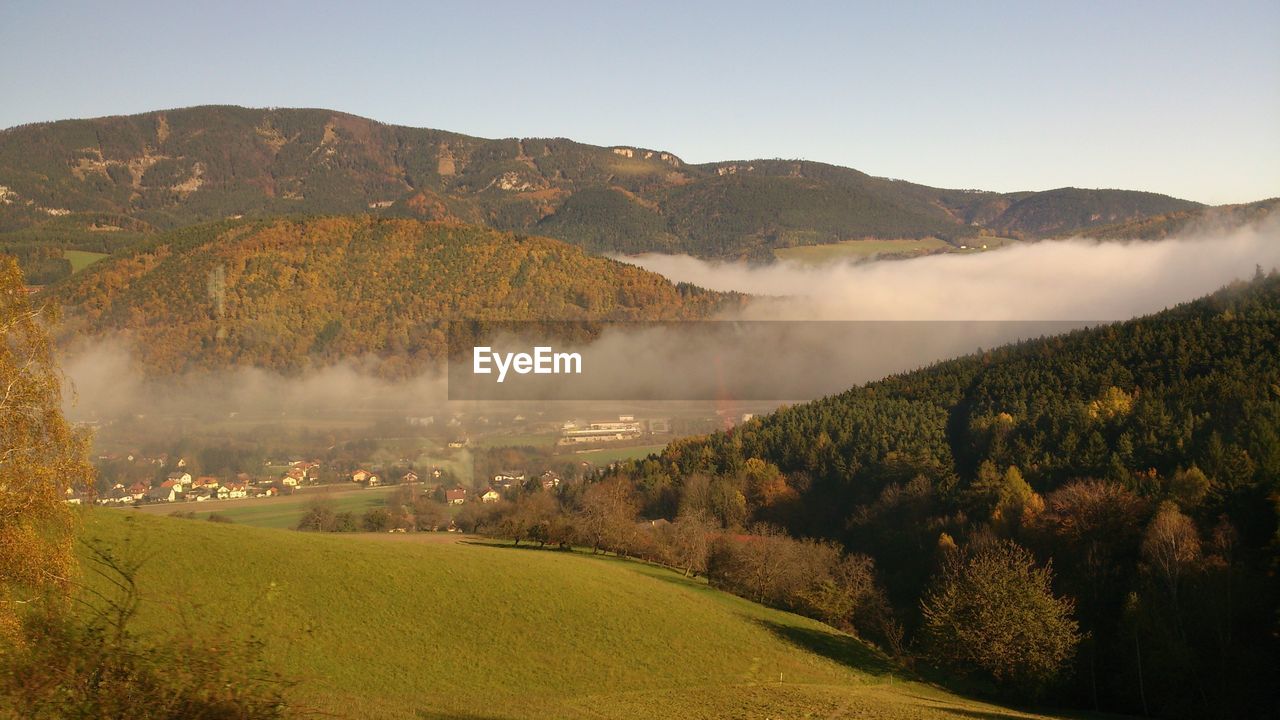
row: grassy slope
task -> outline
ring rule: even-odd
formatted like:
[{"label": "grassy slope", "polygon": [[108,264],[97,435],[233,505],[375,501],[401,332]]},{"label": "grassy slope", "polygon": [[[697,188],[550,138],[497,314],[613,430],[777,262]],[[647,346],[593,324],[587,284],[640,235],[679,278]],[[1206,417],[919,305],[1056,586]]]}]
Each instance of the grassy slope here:
[{"label": "grassy slope", "polygon": [[198,633],[217,621],[230,621],[239,632],[265,640],[265,656],[276,669],[300,682],[293,690],[297,703],[336,717],[383,718],[650,717],[862,717],[917,718],[1022,716],[893,677],[877,654],[856,641],[809,620],[760,607],[661,569],[623,561],[484,545],[440,542],[439,536],[315,535],[97,510],[84,519],[88,538],[121,547],[130,536],[133,545],[153,549],[140,580],[148,595],[139,624]]},{"label": "grassy slope", "polygon": [[188,502],[146,505],[136,511],[131,509],[126,512],[140,512],[152,515],[167,515],[178,512],[193,512],[201,521],[214,513],[227,517],[236,523],[257,527],[294,529],[312,502],[322,500],[328,502],[335,512],[351,512],[359,516],[372,509],[386,507],[387,497],[394,491],[394,487],[366,489],[342,489],[335,491],[314,490],[309,488],[304,492],[294,495],[269,498],[248,498],[240,500],[209,501],[202,503]]},{"label": "grassy slope", "polygon": [[819,265],[836,262],[864,260],[878,256],[894,258],[944,252],[976,252],[985,245],[990,249],[995,249],[1014,241],[1006,238],[983,237],[967,239],[961,243],[970,246],[965,250],[937,238],[909,239],[863,239],[813,245],[803,245],[774,249],[773,254],[779,260],[790,261],[808,265]]},{"label": "grassy slope", "polygon": [[78,250],[65,250],[63,253],[64,257],[71,262],[72,270],[73,273],[78,272],[109,255],[102,253]]}]

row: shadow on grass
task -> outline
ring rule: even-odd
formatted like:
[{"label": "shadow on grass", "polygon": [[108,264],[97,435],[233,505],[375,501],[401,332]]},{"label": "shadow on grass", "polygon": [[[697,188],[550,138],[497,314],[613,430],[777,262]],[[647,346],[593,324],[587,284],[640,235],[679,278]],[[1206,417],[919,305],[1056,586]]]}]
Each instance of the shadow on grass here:
[{"label": "shadow on grass", "polygon": [[946,705],[946,712],[953,715],[984,720],[1027,720],[1026,716],[991,710],[981,710],[956,707],[952,705]]},{"label": "shadow on grass", "polygon": [[419,709],[415,711],[414,717],[418,720],[518,720],[514,716],[451,712],[443,711]]},{"label": "shadow on grass", "polygon": [[828,629],[802,627],[782,624],[767,620],[754,619],[752,620],[782,639],[800,648],[827,658],[851,668],[868,674],[880,676],[889,674],[895,669],[886,658],[856,638]]},{"label": "shadow on grass", "polygon": [[575,548],[549,544],[545,545],[539,545],[535,542],[522,541],[524,544],[516,545],[509,540],[480,538],[457,539],[457,544],[500,549],[556,551],[557,552],[574,552]]},{"label": "shadow on grass", "polygon": [[647,573],[649,576],[657,580],[688,589],[705,592],[723,592],[713,588],[703,579],[696,576],[685,576],[676,570],[662,566],[649,566],[660,572]]}]

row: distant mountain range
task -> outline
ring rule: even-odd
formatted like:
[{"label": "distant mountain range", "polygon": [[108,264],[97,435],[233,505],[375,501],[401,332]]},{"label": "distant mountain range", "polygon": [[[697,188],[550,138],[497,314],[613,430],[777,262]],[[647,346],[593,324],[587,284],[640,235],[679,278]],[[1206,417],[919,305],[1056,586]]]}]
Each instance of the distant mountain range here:
[{"label": "distant mountain range", "polygon": [[113,250],[155,231],[242,216],[361,213],[460,222],[561,239],[598,253],[681,252],[703,257],[770,259],[775,248],[862,238],[940,237],[954,243],[982,234],[1030,239],[1063,235],[1205,209],[1198,203],[1146,192],[1074,189],[1010,193],[943,189],[871,176],[852,169],[808,161],[756,160],[689,165],[670,152],[629,146],[599,147],[562,139],[483,139],[445,131],[403,127],[324,109],[251,109],[228,106],[207,106],[125,116],[31,124],[0,131],[0,245],[54,245],[64,248]]}]

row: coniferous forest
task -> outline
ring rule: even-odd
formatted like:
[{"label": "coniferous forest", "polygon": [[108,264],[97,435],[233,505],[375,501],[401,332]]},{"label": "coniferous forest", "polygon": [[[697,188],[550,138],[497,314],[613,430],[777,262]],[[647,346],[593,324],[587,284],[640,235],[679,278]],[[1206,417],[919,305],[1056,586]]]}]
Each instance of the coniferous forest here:
[{"label": "coniferous forest", "polygon": [[[1254,280],[1148,317],[1018,344],[875,382],[824,399],[784,409],[721,433],[674,442],[660,455],[621,468],[649,517],[709,516],[719,527],[780,528],[795,537],[834,541],[852,555],[870,557],[906,639],[926,664],[950,669],[997,693],[1048,698],[1075,706],[1172,717],[1262,716],[1275,709],[1277,643],[1275,570],[1280,489],[1280,277],[1259,272]],[[1030,635],[1020,646],[1043,649],[1048,672],[1020,676],[1011,666],[1033,664],[1037,657],[999,658],[1000,647],[1018,645],[1011,623]],[[1020,604],[1015,588],[1044,588]]]}]

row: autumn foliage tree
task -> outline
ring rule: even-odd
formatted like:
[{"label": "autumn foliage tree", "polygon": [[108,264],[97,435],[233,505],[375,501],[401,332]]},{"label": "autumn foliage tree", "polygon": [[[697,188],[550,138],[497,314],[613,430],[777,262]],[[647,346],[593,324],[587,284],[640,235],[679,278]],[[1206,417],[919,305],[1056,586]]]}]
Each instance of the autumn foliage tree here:
[{"label": "autumn foliage tree", "polygon": [[63,414],[59,373],[43,310],[33,307],[25,290],[23,277],[14,258],[0,255],[0,633],[12,637],[18,624],[19,608],[36,600],[66,598],[74,565],[74,517],[64,500],[65,490],[87,488],[93,472],[86,455],[86,438],[72,427]]},{"label": "autumn foliage tree", "polygon": [[979,671],[995,682],[1017,687],[1028,694],[1035,694],[1053,679],[1072,657],[1080,638],[1071,600],[1053,595],[1051,569],[1037,565],[1032,554],[1012,541],[977,539],[965,549],[948,552],[940,579],[921,601],[925,647],[934,661],[964,672]]}]

